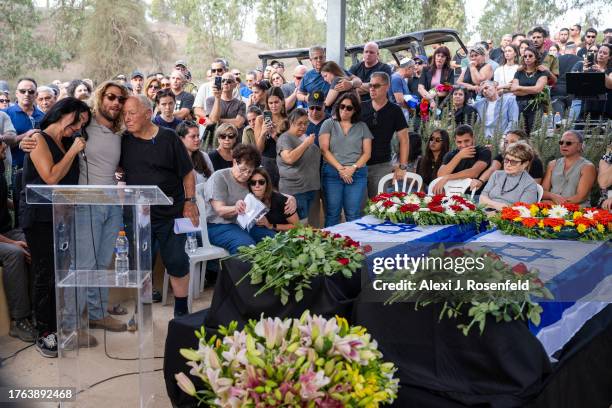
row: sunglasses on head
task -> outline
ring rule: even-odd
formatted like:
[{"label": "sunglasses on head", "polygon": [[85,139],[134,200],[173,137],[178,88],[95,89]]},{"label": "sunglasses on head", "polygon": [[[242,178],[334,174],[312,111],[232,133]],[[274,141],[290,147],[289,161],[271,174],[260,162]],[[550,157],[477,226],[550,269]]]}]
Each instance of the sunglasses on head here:
[{"label": "sunglasses on head", "polygon": [[126,100],[127,98],[121,95],[116,95],[112,93],[107,93],[103,95],[111,102],[112,102],[118,99],[119,103],[123,104]]},{"label": "sunglasses on head", "polygon": [[36,93],[36,90],[32,89],[18,89],[18,91],[20,94],[24,94],[33,95]]},{"label": "sunglasses on head", "polygon": [[354,109],[355,108],[351,105],[340,104],[339,107],[340,110],[345,110],[349,112],[352,112]]},{"label": "sunglasses on head", "polygon": [[322,109],[322,107],[321,106],[317,106],[311,105],[307,108],[310,110],[321,111]]},{"label": "sunglasses on head", "polygon": [[224,140],[227,139],[231,140],[236,138],[238,136],[234,133],[228,133],[224,134],[220,134],[218,137],[218,139]]},{"label": "sunglasses on head", "polygon": [[266,180],[264,179],[252,179],[254,180],[249,180],[249,184],[250,186],[254,186],[258,185],[263,186],[266,184]]},{"label": "sunglasses on head", "polygon": [[558,142],[560,146],[566,145],[564,146],[570,146],[576,142],[570,141],[565,141],[561,140]]}]

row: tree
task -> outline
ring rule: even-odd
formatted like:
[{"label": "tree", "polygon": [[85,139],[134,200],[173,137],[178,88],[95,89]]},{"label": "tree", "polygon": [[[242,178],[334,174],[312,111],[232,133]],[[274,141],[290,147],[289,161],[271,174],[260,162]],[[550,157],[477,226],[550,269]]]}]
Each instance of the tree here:
[{"label": "tree", "polygon": [[62,60],[71,60],[75,58],[78,52],[83,30],[83,26],[86,19],[86,12],[87,0],[58,0],[55,5],[52,12],[47,2],[47,11],[50,12],[50,21],[53,21],[54,35],[54,41],[56,48],[62,55]]},{"label": "tree", "polygon": [[258,7],[258,16],[256,22],[256,31],[258,40],[279,49],[292,47],[304,47],[323,42],[325,38],[325,22],[318,18],[313,1],[287,0],[260,0]]},{"label": "tree", "polygon": [[84,28],[82,46],[84,61],[89,76],[98,81],[102,81],[111,78],[117,74],[127,72],[135,68],[136,61],[143,56],[152,58],[154,49],[153,38],[145,20],[145,11],[144,4],[139,0],[91,0],[92,12],[88,15]]},{"label": "tree", "polygon": [[172,11],[170,6],[167,0],[152,0],[150,7],[150,13],[152,18],[157,21],[169,21],[172,16]]},{"label": "tree", "polygon": [[32,0],[12,0],[10,1],[0,1],[0,33],[0,55],[2,59],[0,66],[0,77],[7,78],[14,78],[24,72],[39,68],[61,68],[61,55],[48,42],[34,33],[40,21],[40,17],[35,8]]}]

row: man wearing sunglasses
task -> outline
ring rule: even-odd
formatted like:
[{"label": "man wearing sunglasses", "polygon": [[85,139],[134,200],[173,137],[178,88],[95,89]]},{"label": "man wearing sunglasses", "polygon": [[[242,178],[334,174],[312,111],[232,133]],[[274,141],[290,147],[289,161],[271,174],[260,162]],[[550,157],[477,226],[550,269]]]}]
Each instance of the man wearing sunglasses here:
[{"label": "man wearing sunglasses", "polygon": [[582,48],[577,52],[577,56],[581,59],[583,59],[591,48],[596,42],[596,38],[598,33],[596,29],[591,27],[586,30],[584,37],[584,43]]},{"label": "man wearing sunglasses", "polygon": [[321,127],[323,123],[330,116],[326,113],[323,93],[321,90],[317,90],[308,95],[308,115],[309,123],[305,133],[306,135],[315,134],[315,143],[318,147],[318,138]]},{"label": "man wearing sunglasses", "polygon": [[17,83],[16,93],[17,103],[11,106],[5,110],[11,120],[17,135],[13,138],[6,138],[5,141],[11,148],[12,163],[14,171],[23,167],[24,156],[24,152],[18,148],[18,143],[25,137],[29,136],[38,130],[40,122],[44,116],[43,112],[35,106],[37,91],[37,84],[35,80],[31,78],[20,78]]},{"label": "man wearing sunglasses", "polygon": [[221,90],[213,85],[213,95],[206,100],[206,109],[208,116],[208,122],[214,124],[229,123],[235,126],[239,131],[239,136],[241,136],[243,127],[247,121],[246,116],[246,104],[239,98],[233,97],[237,84],[234,75],[228,72],[221,77]]},{"label": "man wearing sunglasses", "polygon": [[306,108],[306,104],[302,101],[298,101],[298,92],[302,79],[307,71],[307,67],[303,65],[299,65],[294,68],[293,75],[293,81],[282,85],[281,88],[283,92],[285,99],[285,104],[287,108],[288,112],[292,110],[297,107]]},{"label": "man wearing sunglasses", "polygon": [[206,102],[209,97],[213,95],[214,82],[216,77],[222,77],[228,70],[226,62],[222,59],[216,59],[212,62],[210,71],[211,75],[210,81],[201,85],[199,88],[193,104],[194,112],[197,118],[206,118],[207,114],[206,109]]}]

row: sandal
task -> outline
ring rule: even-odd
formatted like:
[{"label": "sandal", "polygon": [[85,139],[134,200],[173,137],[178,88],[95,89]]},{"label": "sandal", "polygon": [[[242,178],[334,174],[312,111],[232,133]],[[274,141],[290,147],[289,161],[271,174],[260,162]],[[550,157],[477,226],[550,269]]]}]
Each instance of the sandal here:
[{"label": "sandal", "polygon": [[120,304],[116,304],[106,310],[108,311],[107,312],[112,315],[125,315],[128,313],[127,309]]},{"label": "sandal", "polygon": [[133,315],[131,319],[129,321],[127,325],[127,329],[129,332],[133,332],[137,331],[138,327],[138,326],[135,320],[136,315]]}]

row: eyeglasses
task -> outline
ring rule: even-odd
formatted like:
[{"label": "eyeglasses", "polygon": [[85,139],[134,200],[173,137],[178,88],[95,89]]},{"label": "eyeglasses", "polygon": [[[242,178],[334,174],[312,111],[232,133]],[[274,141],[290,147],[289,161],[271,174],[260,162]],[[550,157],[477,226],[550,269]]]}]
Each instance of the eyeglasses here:
[{"label": "eyeglasses", "polygon": [[0,103],[10,103],[10,99],[0,99]]},{"label": "eyeglasses", "polygon": [[236,138],[238,136],[234,133],[228,133],[224,134],[220,134],[218,137],[218,139],[223,140],[227,139],[231,140]]},{"label": "eyeglasses", "polygon": [[224,83],[231,84],[235,83],[235,80],[231,79],[222,79],[222,81],[220,82]]},{"label": "eyeglasses", "polygon": [[321,106],[317,106],[311,105],[307,108],[310,110],[321,111],[322,109],[322,107]]},{"label": "eyeglasses", "polygon": [[596,36],[594,35],[588,35],[584,37],[588,38],[596,38]]},{"label": "eyeglasses", "polygon": [[421,61],[415,61],[415,64],[418,65],[423,65],[423,62]]},{"label": "eyeglasses", "polygon": [[168,83],[162,83],[161,86],[161,88],[169,88],[170,86],[170,84]]},{"label": "eyeglasses", "polygon": [[224,69],[223,68],[219,68],[215,69],[211,68],[211,72],[222,73],[224,72]]},{"label": "eyeglasses", "polygon": [[339,107],[340,110],[345,110],[349,112],[352,112],[354,109],[355,108],[351,105],[340,104]]},{"label": "eyeglasses", "polygon": [[381,88],[381,87],[386,85],[387,84],[374,83],[370,83],[370,88],[377,90],[377,89]]},{"label": "eyeglasses", "polygon": [[254,180],[249,180],[249,182],[248,182],[250,186],[257,186],[255,185],[263,186],[266,184],[266,180],[264,179],[252,179]]},{"label": "eyeglasses", "polygon": [[160,86],[152,85],[150,85],[149,88],[150,89],[160,90],[161,88]]},{"label": "eyeglasses", "polygon": [[523,160],[515,160],[507,158],[504,158],[504,164],[508,164],[514,166],[518,165],[524,162]]},{"label": "eyeglasses", "polygon": [[111,102],[118,100],[122,105],[126,100],[127,98],[121,95],[116,95],[112,93],[107,93],[103,95]]},{"label": "eyeglasses", "polygon": [[254,167],[243,167],[237,166],[238,171],[242,174],[249,174],[249,175],[254,171]]},{"label": "eyeglasses", "polygon": [[565,145],[566,146],[570,146],[576,142],[570,141],[565,141],[561,140],[557,143],[561,146]]},{"label": "eyeglasses", "polygon": [[37,92],[36,91],[35,89],[18,89],[18,91],[20,94],[24,94],[33,95]]},{"label": "eyeglasses", "polygon": [[299,81],[302,80],[303,77],[299,76],[298,78],[298,76],[294,76],[295,79]]},{"label": "eyeglasses", "polygon": [[49,101],[53,99],[53,97],[51,96],[46,96],[42,97],[38,97],[37,100],[45,101]]},{"label": "eyeglasses", "polygon": [[439,143],[441,142],[441,138],[438,138],[430,137],[429,141],[430,143],[433,142]]}]

